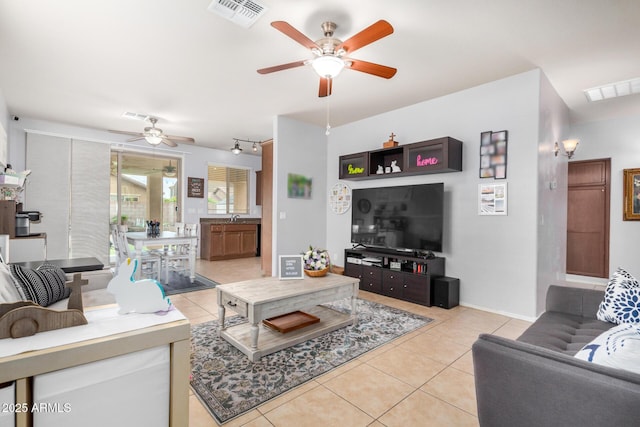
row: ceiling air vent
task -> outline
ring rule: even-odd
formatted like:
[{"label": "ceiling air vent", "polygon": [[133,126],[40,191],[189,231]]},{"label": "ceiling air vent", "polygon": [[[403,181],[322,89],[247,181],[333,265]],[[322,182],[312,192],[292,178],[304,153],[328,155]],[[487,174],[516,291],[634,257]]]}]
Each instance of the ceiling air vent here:
[{"label": "ceiling air vent", "polygon": [[122,117],[135,120],[146,121],[149,117],[148,115],[132,112],[123,112]]},{"label": "ceiling air vent", "polygon": [[208,10],[213,12],[245,28],[251,27],[268,9],[267,7],[251,0],[213,0],[211,4],[209,5]]}]

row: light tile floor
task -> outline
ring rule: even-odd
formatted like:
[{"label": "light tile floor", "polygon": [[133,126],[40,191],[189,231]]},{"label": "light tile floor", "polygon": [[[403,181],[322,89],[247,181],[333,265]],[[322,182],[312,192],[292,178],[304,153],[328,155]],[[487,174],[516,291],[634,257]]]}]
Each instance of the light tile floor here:
[{"label": "light tile floor", "polygon": [[[223,425],[231,427],[240,426],[266,427],[271,426],[338,426],[342,427],[361,426],[389,427],[432,426],[478,426],[476,409],[471,346],[480,332],[516,338],[529,326],[528,322],[461,306],[448,310],[409,303],[362,291],[360,297],[433,318],[430,324],[381,347],[264,404],[244,415]],[[227,283],[261,277],[260,257],[211,262],[198,260],[196,268],[197,272],[220,283]],[[215,291],[209,290],[171,296],[172,301],[193,324],[217,319],[217,300]],[[190,427],[210,427],[218,425],[195,396],[190,391]]]}]

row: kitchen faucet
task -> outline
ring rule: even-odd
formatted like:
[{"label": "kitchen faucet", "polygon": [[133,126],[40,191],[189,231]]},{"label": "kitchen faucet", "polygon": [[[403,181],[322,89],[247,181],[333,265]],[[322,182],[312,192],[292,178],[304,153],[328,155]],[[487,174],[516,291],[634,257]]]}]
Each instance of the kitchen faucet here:
[{"label": "kitchen faucet", "polygon": [[231,222],[236,222],[239,217],[239,215],[237,214],[233,215],[231,217]]}]

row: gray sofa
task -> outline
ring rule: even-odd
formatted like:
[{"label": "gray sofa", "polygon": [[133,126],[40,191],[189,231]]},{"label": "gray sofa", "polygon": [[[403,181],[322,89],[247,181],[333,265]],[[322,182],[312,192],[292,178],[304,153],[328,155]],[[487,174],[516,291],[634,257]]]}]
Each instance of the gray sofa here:
[{"label": "gray sofa", "polygon": [[481,426],[494,427],[599,426],[640,426],[640,374],[587,362],[573,357],[581,348],[603,332],[616,325],[596,320],[596,314],[605,292],[595,290],[556,286],[550,286],[546,300],[546,310],[516,341],[488,334],[481,334],[472,348],[475,376],[478,416]]}]

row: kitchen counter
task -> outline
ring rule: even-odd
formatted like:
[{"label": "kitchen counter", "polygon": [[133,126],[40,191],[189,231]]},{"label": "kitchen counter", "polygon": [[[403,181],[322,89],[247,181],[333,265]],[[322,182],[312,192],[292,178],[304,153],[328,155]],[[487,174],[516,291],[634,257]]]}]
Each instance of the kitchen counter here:
[{"label": "kitchen counter", "polygon": [[200,223],[203,224],[261,224],[261,218],[248,218],[250,217],[244,218],[240,217],[234,222],[231,221],[230,218],[200,218]]}]

